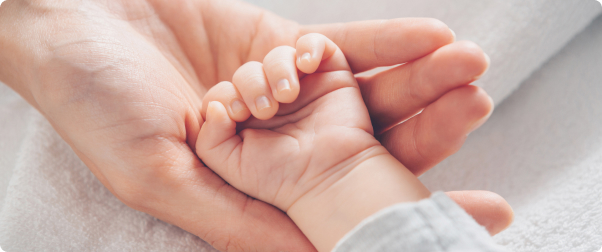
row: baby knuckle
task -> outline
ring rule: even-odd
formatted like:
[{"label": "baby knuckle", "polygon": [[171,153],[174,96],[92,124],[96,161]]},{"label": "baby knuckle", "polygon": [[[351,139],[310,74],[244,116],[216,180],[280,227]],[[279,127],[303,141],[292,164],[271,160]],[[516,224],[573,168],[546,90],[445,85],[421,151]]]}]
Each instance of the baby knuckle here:
[{"label": "baby knuckle", "polygon": [[259,79],[263,79],[263,64],[255,61],[251,61],[246,63],[237,69],[237,70],[234,74],[232,79],[234,84],[238,85],[242,84],[256,81]]},{"label": "baby knuckle", "polygon": [[266,72],[272,71],[289,67],[295,67],[295,56],[296,50],[293,48],[285,46],[278,48],[271,51],[265,58],[263,64],[264,64],[264,68]]}]

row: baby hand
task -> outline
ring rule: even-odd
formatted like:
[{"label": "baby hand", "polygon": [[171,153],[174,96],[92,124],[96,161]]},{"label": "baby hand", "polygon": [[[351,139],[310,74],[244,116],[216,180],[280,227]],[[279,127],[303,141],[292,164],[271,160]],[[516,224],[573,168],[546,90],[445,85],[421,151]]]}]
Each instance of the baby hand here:
[{"label": "baby hand", "polygon": [[[251,196],[272,204],[285,211],[296,201],[311,190],[319,190],[329,186],[350,171],[357,162],[387,152],[373,136],[372,126],[355,79],[341,51],[332,41],[319,34],[308,34],[299,39],[295,48],[284,46],[273,49],[265,58],[263,63],[255,62],[246,63],[235,72],[232,83],[223,81],[210,89],[204,99],[203,113],[206,119],[198,138],[196,151],[205,164],[235,187]],[[303,76],[298,78],[297,67]],[[244,122],[237,129],[236,122]],[[255,117],[247,121],[251,114]]]},{"label": "baby hand", "polygon": [[[374,137],[370,118],[356,81],[342,52],[332,41],[320,34],[308,34],[298,39],[296,48],[284,46],[273,49],[264,59],[263,63],[255,62],[246,63],[235,72],[232,82],[222,82],[210,89],[203,100],[203,114],[206,120],[201,129],[196,144],[196,152],[206,165],[233,186],[251,196],[271,204],[287,212],[295,222],[319,250],[330,250],[336,241],[363,219],[385,206],[404,201],[417,200],[428,196],[428,192],[413,175],[388,153]],[[368,201],[355,195],[345,196],[348,192],[360,192],[373,198]],[[347,208],[342,213],[340,207]],[[333,223],[333,214],[337,219]]]}]

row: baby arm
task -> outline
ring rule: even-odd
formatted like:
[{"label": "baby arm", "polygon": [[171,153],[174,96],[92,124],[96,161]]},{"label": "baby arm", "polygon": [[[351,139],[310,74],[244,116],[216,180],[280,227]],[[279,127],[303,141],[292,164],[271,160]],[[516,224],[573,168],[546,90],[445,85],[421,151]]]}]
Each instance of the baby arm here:
[{"label": "baby arm", "polygon": [[388,153],[373,136],[371,123],[356,82],[340,49],[331,41],[319,34],[309,34],[300,38],[295,47],[279,47],[271,51],[262,62],[251,62],[244,65],[234,74],[233,82],[222,82],[210,90],[204,99],[203,114],[206,120],[200,131],[196,147],[197,153],[205,163],[219,175],[235,187],[251,196],[279,207],[289,215],[319,251],[330,251],[341,238],[365,218],[388,206],[404,202],[412,202],[429,197],[430,193],[410,171]]},{"label": "baby arm", "polygon": [[420,182],[416,177],[394,158],[387,153],[369,159],[357,164],[353,170],[324,191],[311,192],[297,202],[287,213],[316,247],[320,251],[330,251],[338,241],[364,219],[385,208],[402,202],[414,202],[429,197],[430,193]]}]

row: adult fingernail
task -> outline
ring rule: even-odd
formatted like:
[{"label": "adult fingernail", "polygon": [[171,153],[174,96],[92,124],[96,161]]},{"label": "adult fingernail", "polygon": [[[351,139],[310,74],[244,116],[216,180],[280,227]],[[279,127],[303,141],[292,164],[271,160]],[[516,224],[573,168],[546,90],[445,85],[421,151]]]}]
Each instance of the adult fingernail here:
[{"label": "adult fingernail", "polygon": [[267,108],[271,107],[271,103],[269,99],[265,96],[261,96],[257,98],[256,99],[256,105],[257,111],[260,111]]},{"label": "adult fingernail", "polygon": [[479,79],[488,72],[489,69],[491,64],[491,59],[489,55],[485,53],[483,53],[487,64],[486,69],[483,71],[484,72],[474,78],[474,80],[478,80]]},{"label": "adult fingernail", "polygon": [[289,90],[290,92],[291,88],[289,81],[286,79],[281,79],[283,80],[278,81],[277,86],[277,90],[279,93],[285,91]]},{"label": "adult fingernail", "polygon": [[474,131],[484,124],[486,122],[487,118],[488,117],[484,118],[483,118],[474,123],[470,130],[469,131],[466,135],[467,136],[468,136]]},{"label": "adult fingernail", "polygon": [[490,56],[486,53],[484,53],[485,58],[488,66],[488,68],[491,63],[491,59]]},{"label": "adult fingernail", "polygon": [[[469,131],[468,130],[467,136],[474,131],[484,124],[490,117],[492,114],[494,109],[492,107],[488,114],[485,116],[481,118],[474,123],[473,124]],[[489,98],[491,104],[494,104],[493,100],[490,96],[486,96]]]},{"label": "adult fingernail", "polygon": [[236,114],[244,110],[245,108],[243,103],[239,100],[234,100],[231,104],[231,109],[233,114]]}]

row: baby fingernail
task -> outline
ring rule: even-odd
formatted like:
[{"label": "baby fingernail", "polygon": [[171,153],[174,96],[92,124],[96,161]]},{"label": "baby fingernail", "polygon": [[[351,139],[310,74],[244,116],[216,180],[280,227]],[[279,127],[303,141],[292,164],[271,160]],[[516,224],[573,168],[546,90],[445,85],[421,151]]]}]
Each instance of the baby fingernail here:
[{"label": "baby fingernail", "polygon": [[453,36],[453,41],[456,41],[456,37],[457,39],[456,34],[451,28],[450,30]]},{"label": "baby fingernail", "polygon": [[277,87],[277,91],[280,92],[287,90],[291,90],[291,87],[289,81],[287,79],[283,79],[279,81],[278,80]]},{"label": "baby fingernail", "polygon": [[261,96],[257,98],[256,99],[256,105],[257,111],[260,111],[266,108],[272,107],[269,99],[265,96]]},{"label": "baby fingernail", "polygon": [[244,110],[245,108],[243,103],[239,100],[234,100],[231,104],[231,109],[233,114],[236,114]]},{"label": "baby fingernail", "polygon": [[310,53],[304,53],[301,57],[301,61],[310,61],[311,57]]}]

